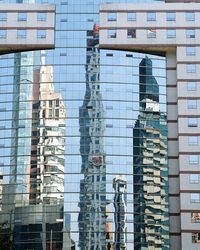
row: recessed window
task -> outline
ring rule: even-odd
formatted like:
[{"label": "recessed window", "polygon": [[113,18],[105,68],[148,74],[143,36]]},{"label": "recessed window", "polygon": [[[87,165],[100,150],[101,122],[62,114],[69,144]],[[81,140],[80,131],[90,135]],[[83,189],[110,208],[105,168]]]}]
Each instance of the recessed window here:
[{"label": "recessed window", "polygon": [[167,38],[175,38],[176,36],[176,30],[174,29],[172,30],[167,30]]},{"label": "recessed window", "polygon": [[195,19],[195,13],[193,12],[186,12],[185,15],[186,21],[194,21]]},{"label": "recessed window", "polygon": [[116,30],[112,29],[114,30],[108,30],[108,38],[116,38],[117,36],[117,34]]},{"label": "recessed window", "polygon": [[7,34],[7,30],[0,30],[0,39],[2,39],[6,38]]},{"label": "recessed window", "polygon": [[187,64],[186,67],[187,73],[196,73],[196,64]]},{"label": "recessed window", "polygon": [[196,233],[192,233],[192,243],[200,243],[200,233],[198,232],[194,232]]},{"label": "recessed window", "polygon": [[195,30],[193,29],[186,29],[186,38],[195,38]]},{"label": "recessed window", "polygon": [[187,103],[187,108],[190,109],[197,109],[197,100],[188,100]]},{"label": "recessed window", "polygon": [[189,164],[194,164],[194,165],[199,163],[199,156],[197,155],[189,155]]},{"label": "recessed window", "polygon": [[7,19],[7,13],[1,12],[0,13],[0,21],[6,21]]},{"label": "recessed window", "polygon": [[26,38],[26,30],[24,29],[20,29],[22,30],[17,30],[17,38]]},{"label": "recessed window", "polygon": [[130,12],[132,13],[127,13],[127,21],[136,21],[136,13],[134,12]]},{"label": "recessed window", "polygon": [[200,210],[199,213],[191,213],[191,222],[194,223],[200,223]]},{"label": "recessed window", "polygon": [[199,203],[200,201],[200,194],[198,193],[191,193],[191,203]]},{"label": "recessed window", "polygon": [[156,13],[154,12],[148,12],[147,15],[147,21],[156,21]]},{"label": "recessed window", "polygon": [[110,21],[116,21],[117,19],[117,13],[113,13],[111,12],[112,13],[107,13],[107,20]]},{"label": "recessed window", "polygon": [[190,91],[196,91],[197,89],[197,83],[195,82],[187,82],[187,90]]},{"label": "recessed window", "polygon": [[27,13],[18,13],[18,21],[27,21]]},{"label": "recessed window", "polygon": [[127,38],[136,38],[136,29],[128,29],[127,32]]},{"label": "recessed window", "polygon": [[156,29],[148,29],[147,32],[147,38],[156,38]]},{"label": "recessed window", "polygon": [[166,13],[166,20],[169,21],[175,21],[176,19],[176,13],[174,12],[170,12]]},{"label": "recessed window", "polygon": [[191,174],[190,177],[190,183],[194,184],[199,183],[199,174]]},{"label": "recessed window", "polygon": [[37,38],[41,39],[45,39],[46,37],[46,30],[38,30],[37,33]]},{"label": "recessed window", "polygon": [[196,54],[196,47],[186,47],[186,55],[189,56],[195,56]]},{"label": "recessed window", "polygon": [[188,118],[188,127],[197,127],[198,125],[198,119],[196,118]]},{"label": "recessed window", "polygon": [[43,13],[41,12],[37,14],[37,20],[40,21],[46,21],[46,13]]},{"label": "recessed window", "polygon": [[188,139],[188,144],[191,145],[198,145],[198,137],[196,136],[189,136]]}]

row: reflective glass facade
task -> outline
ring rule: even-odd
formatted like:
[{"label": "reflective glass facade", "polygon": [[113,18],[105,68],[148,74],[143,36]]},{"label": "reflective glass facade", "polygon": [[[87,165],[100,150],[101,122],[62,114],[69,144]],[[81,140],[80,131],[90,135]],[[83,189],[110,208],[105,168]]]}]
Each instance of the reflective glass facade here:
[{"label": "reflective glass facade", "polygon": [[[0,57],[0,132],[1,136],[0,153],[0,170],[1,224],[0,231],[3,237],[12,239],[9,244],[14,245],[16,249],[78,249],[85,250],[102,249],[146,249],[152,247],[159,249],[168,249],[168,223],[167,172],[166,85],[165,58],[128,51],[100,50],[98,45],[99,39],[98,13],[100,1],[61,0],[63,1],[48,1],[48,3],[55,3],[57,7],[56,32],[56,50],[51,50],[4,55]],[[3,1],[8,4],[16,1]],[[129,0],[120,2],[138,2]]]}]

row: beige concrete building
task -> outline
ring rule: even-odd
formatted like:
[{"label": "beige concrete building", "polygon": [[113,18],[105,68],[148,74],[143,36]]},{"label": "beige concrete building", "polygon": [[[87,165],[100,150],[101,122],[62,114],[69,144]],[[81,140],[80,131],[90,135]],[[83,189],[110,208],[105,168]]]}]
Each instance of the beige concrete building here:
[{"label": "beige concrete building", "polygon": [[[199,164],[200,148],[199,144],[200,140],[200,130],[199,126],[200,120],[199,106],[200,98],[200,63],[199,59],[200,51],[200,3],[189,2],[191,3],[173,3],[131,4],[105,4],[101,5],[100,14],[100,48],[137,51],[146,52],[154,54],[166,55],[167,67],[166,66],[167,78],[167,113],[168,135],[169,198],[170,238],[170,249],[176,250],[196,250],[200,249],[200,225],[199,221],[200,203],[200,168]],[[113,20],[108,20],[108,13],[115,13],[117,17]],[[132,21],[127,20],[128,13],[133,13],[134,17]]]},{"label": "beige concrete building", "polygon": [[[27,51],[39,49],[47,49],[54,48],[55,46],[54,28],[55,24],[55,5],[43,4],[1,4],[0,7],[1,16],[0,19],[0,54]],[[41,17],[45,16],[45,18]]]}]

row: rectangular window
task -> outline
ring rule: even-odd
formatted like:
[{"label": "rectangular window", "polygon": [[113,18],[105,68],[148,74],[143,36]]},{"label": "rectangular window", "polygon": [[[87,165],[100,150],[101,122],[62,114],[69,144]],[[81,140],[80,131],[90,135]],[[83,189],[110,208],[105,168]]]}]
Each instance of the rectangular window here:
[{"label": "rectangular window", "polygon": [[128,29],[127,32],[127,38],[136,38],[136,29]]},{"label": "rectangular window", "polygon": [[191,222],[194,223],[200,223],[200,210],[199,213],[191,213]]},{"label": "rectangular window", "polygon": [[196,233],[192,233],[192,243],[200,243],[200,233],[198,232],[194,232]]},{"label": "rectangular window", "polygon": [[190,183],[195,184],[199,183],[199,174],[191,174],[190,177]]},{"label": "rectangular window", "polygon": [[188,139],[188,144],[191,145],[198,145],[198,137],[196,136],[189,136]]},{"label": "rectangular window", "polygon": [[114,30],[108,30],[108,38],[116,38],[117,36],[117,34],[116,30],[112,29]]},{"label": "rectangular window", "polygon": [[197,109],[197,100],[188,100],[187,103],[187,108],[190,109]]},{"label": "rectangular window", "polygon": [[113,13],[111,12],[112,13],[107,13],[107,20],[110,21],[117,21],[117,13]]},{"label": "rectangular window", "polygon": [[147,15],[147,21],[156,21],[156,13],[154,12],[148,12]]},{"label": "rectangular window", "polygon": [[176,13],[174,12],[170,12],[166,13],[166,20],[169,21],[175,21],[176,19]]},{"label": "rectangular window", "polygon": [[37,33],[37,38],[42,39],[46,38],[46,30],[38,30]]},{"label": "rectangular window", "polygon": [[46,13],[43,13],[41,12],[37,14],[37,20],[40,21],[46,21]]},{"label": "rectangular window", "polygon": [[188,118],[188,127],[198,127],[198,122],[197,118]]},{"label": "rectangular window", "polygon": [[167,30],[167,38],[175,38],[176,36],[176,30],[174,29],[172,30]]},{"label": "rectangular window", "polygon": [[18,13],[18,21],[27,21],[27,13]]},{"label": "rectangular window", "polygon": [[136,13],[134,12],[130,13],[127,13],[127,21],[136,21]]},{"label": "rectangular window", "polygon": [[188,82],[187,85],[187,90],[190,91],[196,91],[197,89],[197,83],[195,82]]},{"label": "rectangular window", "polygon": [[196,54],[196,47],[186,47],[186,56],[195,56]]},{"label": "rectangular window", "polygon": [[26,30],[24,29],[19,29],[21,30],[17,30],[17,38],[26,38]]},{"label": "rectangular window", "polygon": [[195,13],[193,12],[186,12],[185,15],[186,21],[194,21],[195,19]]},{"label": "rectangular window", "polygon": [[7,19],[7,13],[1,12],[0,13],[0,21],[6,21]]},{"label": "rectangular window", "polygon": [[147,38],[156,38],[156,29],[148,29],[147,32]]},{"label": "rectangular window", "polygon": [[187,73],[196,73],[196,64],[187,64],[186,67]]},{"label": "rectangular window", "polygon": [[198,193],[191,193],[191,203],[199,203],[200,201],[200,194]]},{"label": "rectangular window", "polygon": [[189,164],[194,164],[195,165],[199,163],[199,156],[197,155],[189,155]]},{"label": "rectangular window", "polygon": [[186,29],[186,38],[195,38],[195,30],[193,29]]},{"label": "rectangular window", "polygon": [[7,30],[0,30],[0,39],[2,39],[6,38],[7,34]]}]

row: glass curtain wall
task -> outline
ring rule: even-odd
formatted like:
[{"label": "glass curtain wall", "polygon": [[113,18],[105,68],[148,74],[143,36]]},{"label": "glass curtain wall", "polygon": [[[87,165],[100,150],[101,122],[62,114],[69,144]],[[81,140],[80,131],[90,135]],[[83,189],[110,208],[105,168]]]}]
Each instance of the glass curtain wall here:
[{"label": "glass curtain wall", "polygon": [[[166,91],[165,58],[128,51],[100,50],[98,45],[99,39],[99,4],[107,1],[56,0],[48,1],[34,1],[38,3],[56,3],[56,49],[52,50],[13,54],[0,56],[0,134],[1,138],[0,151],[0,194],[2,198],[0,206],[0,230],[2,242],[18,249],[78,249],[82,250],[95,249],[133,249],[137,245],[139,249],[148,249],[151,245],[158,249],[168,249],[168,201],[162,197],[167,194],[166,99]],[[140,2],[131,0],[117,2]],[[17,1],[2,1],[6,3],[14,3]],[[157,225],[152,225],[154,219]],[[160,214],[155,218],[154,213]],[[157,202],[156,207],[151,204]]]}]

